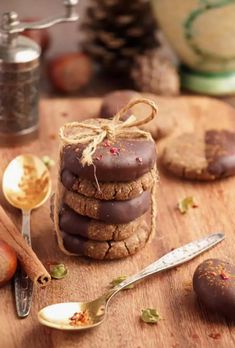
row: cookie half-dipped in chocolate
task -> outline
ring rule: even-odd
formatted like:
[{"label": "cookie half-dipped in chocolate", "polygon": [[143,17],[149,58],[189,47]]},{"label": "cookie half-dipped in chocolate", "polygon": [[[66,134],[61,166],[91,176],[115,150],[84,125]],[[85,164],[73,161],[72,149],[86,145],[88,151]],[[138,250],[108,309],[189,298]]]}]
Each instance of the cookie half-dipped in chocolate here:
[{"label": "cookie half-dipped in chocolate", "polygon": [[76,192],[81,194],[87,197],[90,197],[102,200],[126,200],[134,198],[142,194],[144,191],[151,190],[152,186],[153,186],[156,175],[154,169],[139,178],[133,181],[125,182],[115,182],[99,183],[99,188],[95,182],[87,180],[83,178],[77,177],[67,170],[63,170],[61,174],[61,182],[68,190]]},{"label": "cookie half-dipped in chocolate", "polygon": [[77,213],[67,206],[65,204],[60,211],[59,224],[60,230],[68,234],[76,236],[80,236],[89,239],[99,241],[119,241],[125,239],[129,237],[136,232],[144,217],[140,217],[129,223],[125,224],[107,224],[97,220],[92,219],[86,216],[83,216]]},{"label": "cookie half-dipped in chocolate", "polygon": [[193,279],[193,287],[199,299],[205,306],[211,310],[229,318],[235,321],[235,265],[229,263],[218,259],[208,259],[199,265],[194,274]]},{"label": "cookie half-dipped in chocolate", "polygon": [[108,201],[100,200],[89,198],[74,192],[66,190],[63,197],[64,203],[72,209],[79,214],[108,223],[115,224],[125,224],[130,222],[141,216],[149,210],[151,203],[151,195],[149,191],[144,191],[141,195],[129,200],[123,201],[114,201],[116,200]]},{"label": "cookie half-dipped in chocolate", "polygon": [[190,134],[192,133],[183,134],[173,139],[166,143],[162,158],[162,162],[169,171],[178,176],[184,178],[200,180],[212,180],[235,175],[235,132],[231,132],[226,130],[219,131],[213,130],[198,134]]},{"label": "cookie half-dipped in chocolate", "polygon": [[94,241],[77,236],[70,235],[63,232],[60,232],[64,249],[68,252],[74,254],[79,255],[83,255],[92,258],[102,260],[120,259],[134,254],[139,250],[144,247],[148,240],[150,232],[148,227],[145,221],[142,221],[139,226],[135,234],[132,235],[128,238],[122,241],[116,241],[104,242]]},{"label": "cookie half-dipped in chocolate", "polygon": [[85,145],[77,144],[79,145],[69,145],[65,146],[62,152],[62,170],[66,169],[75,175],[93,182],[96,176],[99,182],[121,182],[134,181],[153,169],[156,162],[156,151],[155,144],[152,140],[144,139],[123,139],[125,138],[114,141],[105,140],[100,144],[99,144],[93,156],[93,165],[87,166],[88,165],[83,166],[80,161]]},{"label": "cookie half-dipped in chocolate", "polygon": [[205,145],[206,143],[205,151],[205,155],[207,160],[208,166],[208,172],[216,177],[216,178],[229,176],[235,174],[235,132],[230,132],[225,130],[223,131],[210,131],[206,132],[205,137]]}]

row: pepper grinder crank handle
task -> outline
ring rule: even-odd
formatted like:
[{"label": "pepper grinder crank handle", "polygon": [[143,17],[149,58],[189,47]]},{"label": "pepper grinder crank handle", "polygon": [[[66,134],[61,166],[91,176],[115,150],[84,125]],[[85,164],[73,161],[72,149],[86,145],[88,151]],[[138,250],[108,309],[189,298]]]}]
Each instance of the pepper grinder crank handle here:
[{"label": "pepper grinder crank handle", "polygon": [[63,2],[66,9],[65,15],[59,15],[47,18],[47,19],[34,22],[31,23],[21,22],[18,19],[18,15],[14,11],[10,12],[3,13],[3,19],[2,26],[0,31],[4,34],[12,34],[21,33],[26,30],[43,29],[47,28],[60,23],[65,22],[76,21],[79,17],[76,11],[75,7],[78,3],[78,0],[64,0]]}]

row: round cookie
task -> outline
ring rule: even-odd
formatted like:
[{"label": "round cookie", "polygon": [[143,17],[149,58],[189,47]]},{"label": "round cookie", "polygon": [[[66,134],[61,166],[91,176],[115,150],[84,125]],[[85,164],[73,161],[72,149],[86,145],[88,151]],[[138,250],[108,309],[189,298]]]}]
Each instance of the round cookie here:
[{"label": "round cookie", "polygon": [[84,178],[77,177],[65,169],[61,174],[61,181],[64,186],[69,190],[79,193],[87,197],[103,200],[126,200],[134,198],[142,194],[143,192],[151,189],[154,183],[154,175],[153,170],[145,174],[139,178],[134,181],[126,182],[125,183],[119,182],[115,182],[99,183],[99,187],[97,187],[97,184]]},{"label": "round cookie", "polygon": [[151,205],[151,195],[149,191],[145,191],[139,196],[129,200],[123,201],[104,201],[86,197],[77,193],[71,191],[65,190],[63,199],[64,203],[76,212],[81,215],[85,216],[102,221],[107,223],[116,224],[125,224],[131,221],[136,219],[141,216],[148,211]]},{"label": "round cookie", "polygon": [[235,321],[235,266],[225,261],[217,259],[208,259],[199,265],[196,270],[193,277],[193,287],[199,299],[205,306],[211,310],[223,315]]},{"label": "round cookie", "polygon": [[59,223],[60,230],[68,234],[76,236],[80,236],[89,239],[99,241],[119,241],[127,238],[131,236],[137,229],[141,223],[144,217],[140,217],[129,223],[125,224],[106,224],[104,223],[79,214],[75,212],[70,208],[64,204],[60,212]]},{"label": "round cookie", "polygon": [[[120,109],[128,104],[131,100],[140,98],[141,94],[135,91],[131,90],[120,90],[109,93],[104,96],[99,113],[101,118],[112,118]],[[169,134],[173,132],[177,124],[175,117],[170,112],[168,117],[164,116],[160,112],[157,118],[150,122],[146,125],[140,126],[140,128],[151,133],[152,137],[155,139],[159,139],[169,135]],[[146,115],[146,105],[136,105],[121,119],[126,120],[131,114],[135,115],[138,119]]]},{"label": "round cookie", "polygon": [[[158,116],[151,121],[145,125],[140,126],[141,129],[150,133],[155,140],[159,140],[168,136],[175,131],[178,126],[177,121],[177,117],[176,119],[175,113],[172,112],[172,108],[166,109],[166,106],[165,108],[165,112],[163,113],[162,114],[161,109],[159,106],[159,112]],[[145,105],[139,104],[133,107],[133,113],[136,117],[137,119],[141,119],[146,115],[147,111],[147,109]],[[158,104],[158,100],[157,98],[157,102]]]},{"label": "round cookie", "polygon": [[178,176],[183,178],[199,180],[212,180],[230,176],[235,174],[235,133],[225,130],[218,131],[214,130],[209,130],[204,133],[196,134],[198,133],[185,133],[167,142],[164,149],[161,160],[163,164],[169,171]]},{"label": "round cookie", "polygon": [[128,238],[122,241],[116,241],[104,242],[94,241],[80,237],[67,234],[63,232],[60,232],[64,249],[68,252],[77,255],[83,255],[92,258],[102,260],[107,260],[118,259],[126,257],[135,254],[139,250],[144,247],[147,242],[149,238],[149,230],[147,226],[146,222],[143,221],[139,226],[135,234],[132,235]]},{"label": "round cookie", "polygon": [[[103,99],[100,110],[99,114],[101,118],[111,118],[122,108],[127,105],[130,101],[134,99],[141,98],[141,94],[133,90],[116,90],[116,91],[106,94]],[[126,114],[122,119],[122,120],[126,120],[132,113],[130,109]]]},{"label": "round cookie", "polygon": [[65,146],[62,152],[62,170],[66,169],[75,175],[88,180],[94,181],[96,175],[98,181],[103,182],[121,182],[134,181],[148,172],[154,167],[156,160],[156,151],[155,144],[152,140],[144,139],[127,139],[123,138],[112,142],[107,140],[98,145],[93,157],[92,155],[94,165],[86,166],[88,165],[83,166],[80,161],[81,156],[85,146],[80,144],[76,145],[69,145]]}]

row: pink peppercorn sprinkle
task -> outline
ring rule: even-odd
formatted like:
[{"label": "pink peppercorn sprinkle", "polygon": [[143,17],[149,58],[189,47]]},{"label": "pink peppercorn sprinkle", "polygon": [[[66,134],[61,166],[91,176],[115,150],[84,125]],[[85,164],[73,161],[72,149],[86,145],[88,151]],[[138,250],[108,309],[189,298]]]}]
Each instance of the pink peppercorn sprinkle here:
[{"label": "pink peppercorn sprinkle", "polygon": [[113,147],[110,149],[110,153],[114,155],[118,155],[119,153],[119,149],[117,147]]},{"label": "pink peppercorn sprinkle", "polygon": [[220,275],[220,277],[224,280],[228,280],[229,278],[229,277],[226,273],[222,271]]}]

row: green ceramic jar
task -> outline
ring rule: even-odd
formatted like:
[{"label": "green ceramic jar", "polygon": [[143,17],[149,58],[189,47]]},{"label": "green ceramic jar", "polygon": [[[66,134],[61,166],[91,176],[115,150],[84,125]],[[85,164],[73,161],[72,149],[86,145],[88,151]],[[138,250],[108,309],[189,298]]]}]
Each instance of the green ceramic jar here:
[{"label": "green ceramic jar", "polygon": [[163,31],[169,42],[176,52],[184,66],[181,72],[182,82],[183,86],[195,91],[211,94],[227,94],[235,92],[235,0],[152,0],[154,12]]}]

